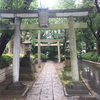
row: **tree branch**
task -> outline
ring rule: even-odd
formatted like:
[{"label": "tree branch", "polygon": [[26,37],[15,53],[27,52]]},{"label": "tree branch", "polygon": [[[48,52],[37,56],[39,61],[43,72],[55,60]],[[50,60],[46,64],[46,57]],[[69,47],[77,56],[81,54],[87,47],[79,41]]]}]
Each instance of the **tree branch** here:
[{"label": "tree branch", "polygon": [[[93,27],[92,19],[88,16],[88,17],[90,21],[90,23],[87,22],[87,23],[91,30],[95,38],[98,40],[98,39],[92,27]],[[86,21],[84,17],[83,20],[85,20]]]}]

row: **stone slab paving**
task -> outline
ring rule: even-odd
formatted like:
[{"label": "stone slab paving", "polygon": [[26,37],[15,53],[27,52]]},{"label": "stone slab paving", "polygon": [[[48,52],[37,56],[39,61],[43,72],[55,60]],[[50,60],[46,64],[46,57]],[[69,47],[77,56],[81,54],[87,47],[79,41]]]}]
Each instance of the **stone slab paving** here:
[{"label": "stone slab paving", "polygon": [[32,88],[29,92],[26,99],[24,100],[68,100],[67,97],[64,96],[63,87],[61,82],[59,78],[56,70],[54,66],[52,61],[47,61],[43,69],[35,83],[33,84]]}]

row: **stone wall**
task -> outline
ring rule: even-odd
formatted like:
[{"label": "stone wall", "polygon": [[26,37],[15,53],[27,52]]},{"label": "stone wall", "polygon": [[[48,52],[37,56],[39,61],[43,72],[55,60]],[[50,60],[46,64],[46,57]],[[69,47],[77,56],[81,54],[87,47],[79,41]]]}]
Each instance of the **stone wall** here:
[{"label": "stone wall", "polygon": [[0,69],[0,82],[4,81],[6,78],[12,74],[12,65],[11,65],[8,67]]}]

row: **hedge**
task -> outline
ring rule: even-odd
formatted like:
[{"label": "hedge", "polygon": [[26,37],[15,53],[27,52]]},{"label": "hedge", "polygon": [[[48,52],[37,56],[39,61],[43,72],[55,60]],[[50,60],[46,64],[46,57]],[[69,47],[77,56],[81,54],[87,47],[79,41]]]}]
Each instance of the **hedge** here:
[{"label": "hedge", "polygon": [[[41,60],[46,60],[46,58],[45,54],[41,53]],[[34,58],[38,58],[38,53],[37,53],[33,55],[36,57]]]},{"label": "hedge", "polygon": [[91,60],[91,58],[93,54],[92,52],[87,52],[89,53],[85,53],[81,55],[81,57],[82,59]]},{"label": "hedge", "polygon": [[100,62],[100,55],[99,57],[97,52],[94,53],[94,56],[92,52],[87,52],[89,53],[84,53],[80,55],[80,58],[83,59],[92,61],[99,62]]},{"label": "hedge", "polygon": [[1,64],[0,68],[6,67],[10,65],[11,64],[13,59],[12,55],[5,54],[1,54],[3,55],[0,57],[0,66]]},{"label": "hedge", "polygon": [[[13,59],[13,55],[3,54],[2,55],[0,58],[0,68],[3,68],[8,66],[12,64]],[[33,55],[30,56],[32,60],[33,59],[36,57]],[[20,58],[23,57],[23,54],[20,54]]]},{"label": "hedge", "polygon": [[[67,55],[62,55],[61,53],[61,61],[64,61],[66,56]],[[57,56],[56,54],[55,59],[58,59],[58,55]]]}]

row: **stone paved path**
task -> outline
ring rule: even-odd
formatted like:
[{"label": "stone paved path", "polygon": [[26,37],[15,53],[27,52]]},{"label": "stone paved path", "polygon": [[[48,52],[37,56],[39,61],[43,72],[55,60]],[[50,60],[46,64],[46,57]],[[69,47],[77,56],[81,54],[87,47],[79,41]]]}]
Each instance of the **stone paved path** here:
[{"label": "stone paved path", "polygon": [[67,99],[64,95],[62,83],[61,82],[56,71],[52,61],[47,61],[44,67],[37,80],[33,85],[31,90],[29,92],[27,96],[26,100],[67,100]]}]

